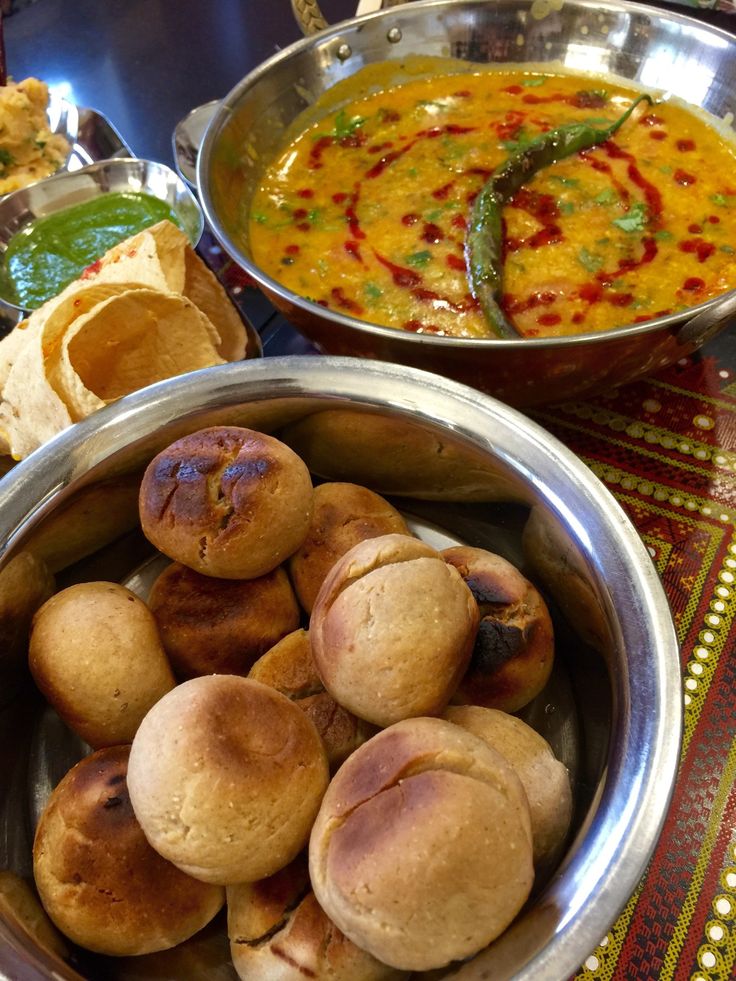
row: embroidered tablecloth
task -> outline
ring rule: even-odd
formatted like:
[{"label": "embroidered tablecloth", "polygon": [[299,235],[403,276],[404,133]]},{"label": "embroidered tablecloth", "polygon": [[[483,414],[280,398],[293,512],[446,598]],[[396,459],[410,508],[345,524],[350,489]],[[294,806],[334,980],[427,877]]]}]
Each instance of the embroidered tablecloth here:
[{"label": "embroidered tablecloth", "polygon": [[647,874],[615,925],[588,959],[577,977],[591,979],[691,979],[695,981],[726,981],[736,973],[736,336],[731,328],[699,353],[642,382],[631,384],[608,396],[557,406],[533,413],[537,420],[582,458],[619,500],[652,555],[668,596],[678,634],[683,679],[684,735],[679,774],[665,826]]}]

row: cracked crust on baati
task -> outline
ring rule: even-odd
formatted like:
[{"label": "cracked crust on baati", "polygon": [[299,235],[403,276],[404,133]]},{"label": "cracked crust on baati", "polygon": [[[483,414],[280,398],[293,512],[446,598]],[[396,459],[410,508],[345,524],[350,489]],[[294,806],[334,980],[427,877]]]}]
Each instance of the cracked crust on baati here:
[{"label": "cracked crust on baati", "polygon": [[174,442],[155,457],[146,468],[140,488],[139,507],[142,528],[147,538],[163,553],[202,574],[219,578],[252,579],[272,571],[299,547],[307,534],[312,511],[312,482],[306,465],[290,448],[276,438],[241,427],[219,426],[201,430]]},{"label": "cracked crust on baati", "polygon": [[91,951],[114,956],[138,955],[168,949],[193,936],[215,916],[224,902],[224,892],[220,887],[195,880],[156,853],[147,841],[132,809],[126,782],[129,746],[118,746],[97,751],[83,759],[69,771],[53,791],[40,820],[34,841],[34,877],[41,900],[52,921],[68,938]]}]

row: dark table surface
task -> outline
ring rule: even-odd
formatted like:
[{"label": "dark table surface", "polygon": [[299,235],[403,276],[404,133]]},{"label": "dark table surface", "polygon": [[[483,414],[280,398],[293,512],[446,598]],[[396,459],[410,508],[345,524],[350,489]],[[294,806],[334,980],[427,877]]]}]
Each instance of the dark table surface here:
[{"label": "dark table surface", "polygon": [[[171,134],[176,123],[193,107],[223,96],[257,64],[303,36],[287,0],[217,0],[208,4],[197,0],[39,0],[7,18],[5,26],[6,53],[9,73],[17,80],[33,74],[54,86],[67,86],[65,96],[74,103],[98,110],[112,121],[137,156],[172,163]],[[331,22],[352,16],[358,0],[323,0],[322,11]]]},{"label": "dark table surface", "polygon": [[[39,0],[7,18],[5,28],[8,70],[16,80],[33,74],[54,85],[65,86],[68,100],[98,110],[112,121],[137,156],[172,163],[171,134],[176,123],[193,107],[223,96],[257,64],[302,36],[287,0],[161,0]],[[321,0],[320,7],[330,24],[354,15],[358,0]],[[736,21],[732,15],[667,4],[658,4],[723,26]]]}]

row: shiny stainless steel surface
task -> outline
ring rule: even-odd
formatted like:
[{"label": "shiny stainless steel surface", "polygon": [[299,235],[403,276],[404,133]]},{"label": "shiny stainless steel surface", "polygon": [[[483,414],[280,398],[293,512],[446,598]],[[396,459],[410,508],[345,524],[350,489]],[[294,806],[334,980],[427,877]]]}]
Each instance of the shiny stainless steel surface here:
[{"label": "shiny stainless steel surface", "polygon": [[77,106],[51,91],[48,110],[49,124],[51,131],[65,136],[70,145],[69,155],[59,172],[74,171],[102,159],[131,156],[130,150],[119,133],[104,115],[90,108]]},{"label": "shiny stainless steel surface", "polygon": [[649,89],[668,91],[721,119],[736,111],[736,37],[680,14],[615,0],[566,0],[560,9],[538,20],[531,16],[531,0],[433,0],[406,4],[336,25],[290,46],[251,72],[226,96],[205,135],[198,162],[197,180],[205,215],[222,245],[258,282],[277,308],[325,352],[376,358],[432,369],[487,391],[514,405],[528,406],[593,393],[648,374],[687,355],[733,320],[731,305],[719,298],[683,313],[611,331],[556,339],[475,340],[419,335],[367,323],[324,308],[294,294],[261,272],[251,260],[247,235],[248,203],[265,164],[275,154],[291,122],[324,91],[365,65],[410,54],[448,56],[475,62],[558,63],[567,69],[617,75]]},{"label": "shiny stainless steel surface", "polygon": [[[576,788],[575,836],[557,873],[501,939],[449,977],[560,981],[575,971],[606,932],[639,882],[662,826],[678,765],[682,711],[677,640],[663,589],[643,543],[607,489],[568,449],[516,410],[456,382],[401,366],[352,359],[291,357],[222,366],[168,381],[127,397],[62,433],[0,480],[0,577],[8,560],[29,548],[46,557],[62,583],[78,578],[125,578],[139,562],[135,534],[103,550],[104,564],[67,566],[132,526],[140,470],[157,451],[179,435],[212,424],[233,423],[271,431],[292,444],[320,477],[361,481],[392,497],[403,509],[472,544],[485,544],[517,561],[549,596],[554,608],[560,666],[568,672],[579,715],[584,758]],[[32,819],[70,750],[57,726],[52,728],[21,664],[10,678],[7,664],[0,692],[0,724],[7,737],[0,744],[0,865],[29,875]],[[0,969],[26,981],[48,978],[124,979],[126,975],[109,961],[79,962],[79,973],[36,946],[0,914]],[[555,716],[544,703],[539,714],[554,726]],[[145,960],[137,959],[136,978],[145,977]],[[186,981],[183,972],[165,975]]]},{"label": "shiny stainless steel surface", "polygon": [[196,166],[198,153],[206,130],[213,117],[219,105],[219,100],[214,100],[193,109],[182,119],[176,124],[172,137],[172,148],[177,171],[182,178],[192,189],[196,191]]},{"label": "shiny stainless steel surface", "polygon": [[[76,170],[61,172],[0,198],[0,264],[12,237],[36,219],[109,192],[132,191],[147,193],[168,203],[193,245],[198,243],[204,228],[204,218],[197,199],[182,179],[169,167],[161,163],[127,157],[100,160]],[[0,295],[0,320],[12,324],[23,318],[24,309]]]}]

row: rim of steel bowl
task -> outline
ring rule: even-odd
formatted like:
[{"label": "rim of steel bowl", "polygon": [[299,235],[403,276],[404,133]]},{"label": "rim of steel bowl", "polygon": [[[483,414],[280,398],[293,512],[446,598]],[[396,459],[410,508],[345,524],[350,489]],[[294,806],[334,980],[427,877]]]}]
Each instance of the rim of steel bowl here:
[{"label": "rim of steel bowl", "polygon": [[[324,318],[366,335],[395,341],[398,332],[402,344],[436,348],[438,355],[443,349],[474,348],[485,351],[517,349],[520,344],[539,350],[546,348],[565,350],[611,343],[612,334],[618,339],[637,337],[681,325],[685,317],[694,336],[715,318],[721,319],[736,314],[736,288],[686,310],[636,324],[627,325],[607,330],[555,337],[495,338],[465,338],[415,333],[368,322],[319,305],[291,291],[263,272],[238,243],[223,227],[211,195],[208,178],[216,139],[227,123],[231,111],[244,95],[277,67],[318,44],[333,50],[346,32],[362,31],[367,24],[416,16],[443,8],[451,9],[459,17],[464,8],[489,6],[531,8],[533,0],[425,0],[413,1],[345,20],[295,42],[271,57],[245,76],[225,97],[205,132],[197,162],[197,184],[205,217],[220,245],[263,287],[286,303],[315,317]],[[736,38],[724,30],[679,13],[625,0],[565,0],[563,8],[643,14],[650,19],[680,25],[721,39],[724,46],[732,48],[736,63]],[[383,60],[368,57],[365,63]]]},{"label": "rim of steel bowl", "polygon": [[[681,683],[677,639],[664,589],[642,540],[604,484],[568,448],[516,409],[460,383],[405,366],[353,358],[291,356],[219,366],[160,383],[126,397],[69,428],[17,466],[0,482],[0,566],[43,518],[91,480],[139,466],[175,436],[239,413],[247,405],[280,407],[292,399],[302,416],[318,408],[378,411],[423,425],[456,439],[517,480],[530,504],[539,506],[564,532],[566,544],[580,551],[610,627],[611,732],[606,760],[588,809],[558,871],[529,908],[491,947],[460,968],[458,978],[513,977],[527,981],[560,981],[574,972],[603,938],[639,883],[662,829],[677,770],[682,722]],[[38,950],[27,951],[28,978],[78,977],[74,970]],[[0,916],[0,940],[7,942],[7,954],[0,953],[0,968],[19,948],[18,940]]]}]

